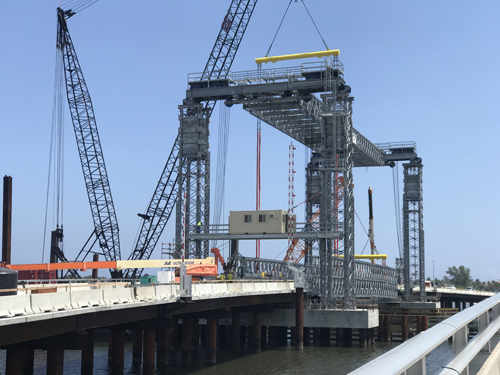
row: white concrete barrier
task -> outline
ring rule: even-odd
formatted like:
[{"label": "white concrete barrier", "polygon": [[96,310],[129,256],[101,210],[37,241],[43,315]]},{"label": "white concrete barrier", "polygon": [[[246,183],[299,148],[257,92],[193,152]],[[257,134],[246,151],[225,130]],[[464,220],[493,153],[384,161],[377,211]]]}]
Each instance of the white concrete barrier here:
[{"label": "white concrete barrier", "polygon": [[260,283],[255,283],[255,292],[267,292],[268,288],[267,284],[266,282],[262,282]]},{"label": "white concrete barrier", "polygon": [[11,296],[4,296],[0,297],[0,318],[8,317],[12,317],[18,315],[25,315],[32,314],[31,305],[30,295],[13,295]]},{"label": "white concrete barrier", "polygon": [[227,284],[223,283],[219,284],[213,284],[213,289],[212,289],[214,294],[219,294],[217,295],[223,294],[227,294],[228,292]]},{"label": "white concrete barrier", "polygon": [[38,313],[50,312],[62,310],[68,310],[73,309],[71,302],[71,297],[70,293],[66,292],[54,292],[56,293],[31,294],[31,306],[33,313],[37,314]]},{"label": "white concrete barrier", "polygon": [[170,285],[159,285],[155,286],[156,293],[156,297],[159,299],[168,299],[176,297],[177,295],[176,290],[180,287],[177,285],[174,284]]},{"label": "white concrete barrier", "polygon": [[239,293],[243,290],[242,289],[241,283],[229,283],[228,286],[228,292],[231,293]]},{"label": "white concrete barrier", "polygon": [[136,286],[135,288],[134,286],[135,295],[135,299],[139,301],[153,300],[157,299],[156,293],[155,286]]},{"label": "white concrete barrier", "polygon": [[270,291],[278,291],[278,283],[276,282],[270,282],[268,283],[267,284],[267,290]]},{"label": "white concrete barrier", "polygon": [[192,291],[193,295],[200,296],[204,296],[213,294],[212,284],[199,284],[197,283],[192,285]]},{"label": "white concrete barrier", "polygon": [[133,288],[117,288],[115,289],[110,289],[102,290],[104,296],[104,300],[106,304],[114,304],[132,302],[134,301],[133,294]]},{"label": "white concrete barrier", "polygon": [[71,305],[73,309],[76,309],[84,307],[90,307],[95,306],[104,305],[105,303],[103,296],[103,290],[79,290],[77,291],[69,292],[71,300]]},{"label": "white concrete barrier", "polygon": [[255,290],[255,283],[248,282],[246,283],[241,283],[241,291],[244,292],[254,292]]}]

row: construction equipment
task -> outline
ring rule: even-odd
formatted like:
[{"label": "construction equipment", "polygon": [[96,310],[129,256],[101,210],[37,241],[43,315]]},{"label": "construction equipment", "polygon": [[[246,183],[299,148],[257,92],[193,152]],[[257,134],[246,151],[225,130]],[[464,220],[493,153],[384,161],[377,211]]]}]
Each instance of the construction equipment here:
[{"label": "construction equipment", "polygon": [[[177,136],[166,164],[145,214],[138,214],[143,219],[137,242],[134,249],[128,259],[133,260],[149,259],[165,226],[169,219],[176,204],[179,192],[179,186],[183,186],[185,176],[182,174],[182,181],[178,181],[180,177],[176,167],[183,163],[179,158],[179,136]],[[203,72],[204,79],[212,77],[216,78],[227,75],[232,64],[256,4],[258,0],[232,0],[227,13],[224,18],[220,31]],[[142,269],[128,269],[124,271],[124,276],[128,278],[135,278],[142,273]],[[211,112],[216,102],[214,101],[206,104]],[[193,218],[197,223],[202,218]],[[208,226],[208,220],[203,221]]]},{"label": "construction equipment", "polygon": [[[136,267],[141,268],[164,268],[177,267],[182,263],[182,259],[160,259],[158,260],[141,260],[131,261],[127,260],[107,261],[74,262],[58,263],[23,264],[21,265],[1,264],[2,267],[17,271],[41,271],[64,270],[78,270],[85,271],[91,269],[106,269],[119,270]],[[213,256],[205,259],[188,259],[184,261],[186,265],[191,266],[205,265],[208,266],[212,265],[215,266],[215,260]]]},{"label": "construction equipment", "polygon": [[94,232],[104,256],[107,261],[115,261],[120,259],[119,230],[103,155],[91,99],[68,29],[66,20],[75,14],[73,11],[57,8],[58,27],[57,32],[57,48],[63,54],[66,92],[81,163],[94,224]]}]

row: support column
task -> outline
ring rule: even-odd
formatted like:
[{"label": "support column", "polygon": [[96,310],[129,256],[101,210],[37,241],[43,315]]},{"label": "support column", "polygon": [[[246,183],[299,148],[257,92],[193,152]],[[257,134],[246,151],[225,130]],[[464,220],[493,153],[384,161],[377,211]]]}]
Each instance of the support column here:
[{"label": "support column", "polygon": [[367,343],[368,329],[359,328],[359,348],[365,348]]},{"label": "support column", "polygon": [[32,348],[28,348],[24,349],[24,357],[23,370],[23,374],[28,375],[32,375],[34,371],[34,349]]},{"label": "support column", "polygon": [[93,375],[94,351],[94,329],[90,329],[86,331],[87,335],[87,348],[82,350],[81,365],[81,375]]},{"label": "support column", "polygon": [[327,328],[323,327],[321,328],[320,329],[320,345],[323,346],[330,346],[330,328]]},{"label": "support column", "polygon": [[240,313],[236,311],[232,311],[231,335],[231,339],[232,343],[231,344],[234,352],[239,352],[240,350]]},{"label": "support column", "polygon": [[4,176],[3,193],[3,210],[2,233],[2,256],[1,261],[11,265],[11,234],[12,212],[12,176]]},{"label": "support column", "polygon": [[247,326],[243,325],[241,325],[240,328],[240,345],[241,345],[245,346],[247,341]]},{"label": "support column", "polygon": [[199,344],[199,319],[195,318],[192,319],[191,327],[192,349],[197,349]]},{"label": "support column", "polygon": [[47,374],[54,375],[63,375],[64,359],[64,349],[48,349],[47,352]]},{"label": "support column", "polygon": [[183,318],[182,323],[182,362],[187,363],[191,362],[191,356],[192,336],[191,338],[192,332],[193,319],[187,318]]},{"label": "support column", "polygon": [[303,288],[296,288],[295,301],[295,348],[298,350],[303,350],[304,342],[303,330],[304,316],[303,305],[304,303]]},{"label": "support column", "polygon": [[268,329],[268,336],[269,340],[268,342],[270,347],[274,347],[277,346],[277,333],[276,328],[278,327],[273,326],[269,326]]},{"label": "support column", "polygon": [[[125,334],[125,329],[119,328],[111,329],[112,343],[112,354],[111,369],[113,375],[122,375],[124,372],[124,356]],[[47,373],[52,374],[51,371]]]},{"label": "support column", "polygon": [[132,360],[132,364],[134,367],[142,365],[143,338],[143,331],[139,329],[134,329],[133,332],[133,343]]},{"label": "support column", "polygon": [[252,336],[252,348],[254,352],[260,352],[261,350],[261,313],[259,312],[254,312],[253,315]]},{"label": "support column", "polygon": [[338,347],[342,347],[344,343],[343,342],[343,328],[336,328],[336,346]]},{"label": "support column", "polygon": [[167,329],[160,329],[156,331],[157,347],[157,356],[156,362],[157,360],[157,366],[159,366],[163,365],[167,362],[168,340],[168,333]]},{"label": "support column", "polygon": [[15,348],[7,348],[6,359],[6,374],[11,375],[23,375],[24,365],[25,350],[21,348],[13,347]]},{"label": "support column", "polygon": [[264,346],[264,348],[267,344],[267,326],[261,326],[261,346]]},{"label": "support column", "polygon": [[408,317],[406,316],[402,316],[401,333],[402,331],[402,341],[406,341],[408,338]]},{"label": "support column", "polygon": [[303,339],[304,345],[310,346],[310,328],[308,327],[304,327],[303,330]]},{"label": "support column", "polygon": [[321,332],[319,327],[314,327],[313,330],[313,345],[316,346],[320,346],[321,344],[321,340],[320,338]]},{"label": "support column", "polygon": [[[97,279],[98,277],[98,269],[93,269],[92,272],[92,279]],[[93,257],[93,261],[95,262],[99,261],[99,254],[94,254]]]},{"label": "support column", "polygon": [[216,363],[217,346],[217,342],[218,320],[215,318],[208,318],[207,321],[206,336],[207,358],[207,365],[215,365]]},{"label": "support column", "polygon": [[155,371],[155,333],[156,333],[154,329],[145,329],[143,336],[143,375],[154,375]]},{"label": "support column", "polygon": [[352,328],[343,328],[343,346],[346,347],[352,347]]}]

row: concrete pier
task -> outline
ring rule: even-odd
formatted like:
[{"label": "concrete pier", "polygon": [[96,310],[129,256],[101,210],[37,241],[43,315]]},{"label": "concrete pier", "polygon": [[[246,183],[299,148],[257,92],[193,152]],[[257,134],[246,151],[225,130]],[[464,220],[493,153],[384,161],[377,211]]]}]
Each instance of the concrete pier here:
[{"label": "concrete pier", "polygon": [[296,288],[295,309],[295,348],[298,350],[302,350],[304,345],[303,335],[304,319],[304,311],[303,307],[304,301],[303,288]]},{"label": "concrete pier", "polygon": [[157,366],[159,366],[163,365],[167,362],[168,346],[168,329],[158,329],[156,332],[156,339],[157,343],[156,350],[156,358]]}]

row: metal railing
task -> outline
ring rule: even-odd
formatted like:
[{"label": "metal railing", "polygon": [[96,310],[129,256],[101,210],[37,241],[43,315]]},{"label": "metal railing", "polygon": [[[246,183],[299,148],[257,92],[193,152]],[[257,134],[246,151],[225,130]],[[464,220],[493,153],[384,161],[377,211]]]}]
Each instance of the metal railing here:
[{"label": "metal railing", "polygon": [[[343,77],[343,65],[338,59],[329,59],[329,61],[323,61],[308,63],[304,63],[299,66],[278,68],[230,72],[226,75],[220,76],[216,74],[212,78],[204,76],[202,72],[188,74],[188,86],[195,83],[202,82],[207,82],[210,88],[210,83],[227,79],[229,83],[237,85],[260,84],[274,82],[280,82],[292,80],[305,80],[308,74],[324,71],[329,68],[338,70],[339,76]],[[324,77],[319,76],[318,79],[324,79]]]},{"label": "metal railing", "polygon": [[[454,355],[448,364],[444,366],[440,375],[463,374],[468,374],[468,368],[470,363],[481,350],[490,351],[490,341],[492,337],[500,328],[500,294],[497,294],[447,319],[428,330],[421,333],[381,356],[354,371],[349,375],[374,374],[402,374],[409,375],[426,374],[426,356],[442,343],[453,337],[453,349]],[[468,323],[478,319],[478,333],[472,340],[468,341]]]}]

